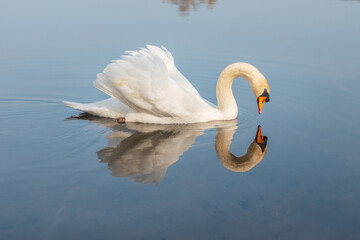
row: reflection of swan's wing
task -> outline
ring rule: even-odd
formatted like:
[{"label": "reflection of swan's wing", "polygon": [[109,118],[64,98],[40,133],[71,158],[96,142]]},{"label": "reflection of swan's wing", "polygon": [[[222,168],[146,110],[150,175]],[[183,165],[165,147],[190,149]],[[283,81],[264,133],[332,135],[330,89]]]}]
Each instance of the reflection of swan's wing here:
[{"label": "reflection of swan's wing", "polygon": [[122,56],[122,59],[115,61],[107,66],[103,73],[97,74],[97,80],[93,83],[96,87],[113,97],[119,100],[137,112],[146,113],[160,117],[164,117],[185,116],[204,108],[209,108],[209,105],[201,97],[197,91],[183,75],[175,67],[172,55],[164,47],[163,49],[153,46],[149,46],[138,51],[130,51],[127,56]]},{"label": "reflection of swan's wing", "polygon": [[235,132],[235,129],[227,128],[218,128],[218,133],[215,139],[215,146],[216,152],[218,156],[224,167],[232,171],[237,172],[244,172],[248,171],[254,167],[265,157],[267,150],[267,137],[259,136],[257,135],[261,134],[261,129],[259,125],[256,137],[266,140],[264,142],[260,143],[257,142],[256,139],[250,144],[245,155],[238,157],[234,156],[230,151],[230,147],[232,138]]},{"label": "reflection of swan's wing", "polygon": [[[125,177],[136,180],[135,181],[147,184],[154,183],[159,184],[165,176],[168,167],[178,160],[181,155],[193,144],[197,136],[201,135],[203,131],[185,131],[175,126],[173,129],[157,130],[150,132],[137,132],[121,141],[120,145],[113,147],[108,147],[98,151],[98,157],[103,162],[107,162],[113,176],[120,177]],[[112,135],[120,133],[115,131]],[[110,139],[114,139],[114,137],[110,137]]]}]

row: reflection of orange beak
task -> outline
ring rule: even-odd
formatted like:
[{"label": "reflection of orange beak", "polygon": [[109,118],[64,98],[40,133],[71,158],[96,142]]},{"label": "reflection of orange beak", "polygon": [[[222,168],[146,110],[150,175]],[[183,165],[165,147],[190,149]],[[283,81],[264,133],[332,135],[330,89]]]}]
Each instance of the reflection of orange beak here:
[{"label": "reflection of orange beak", "polygon": [[255,143],[264,143],[265,141],[263,136],[262,135],[261,127],[259,124],[258,129],[256,135],[255,141],[257,142]]},{"label": "reflection of orange beak", "polygon": [[267,136],[263,136],[262,134],[261,127],[262,126],[258,125],[257,133],[256,134],[255,139],[254,141],[258,144],[262,151],[263,152],[265,151],[267,144],[267,138],[268,140]]},{"label": "reflection of orange beak", "polygon": [[263,113],[262,112],[263,104],[265,103],[266,99],[266,97],[263,97],[261,96],[257,98],[258,110],[259,114]]}]

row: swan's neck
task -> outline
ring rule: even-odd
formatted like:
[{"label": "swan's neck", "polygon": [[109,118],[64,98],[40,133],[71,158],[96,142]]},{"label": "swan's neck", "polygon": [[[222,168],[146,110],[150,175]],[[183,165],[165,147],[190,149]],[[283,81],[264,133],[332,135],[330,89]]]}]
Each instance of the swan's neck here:
[{"label": "swan's neck", "polygon": [[257,91],[254,91],[257,86],[256,81],[262,77],[264,78],[260,72],[253,66],[249,64],[245,63],[235,63],[226,67],[222,72],[219,77],[217,84],[216,92],[218,104],[218,109],[230,119],[232,118],[236,118],[238,111],[237,105],[232,91],[232,84],[235,78],[241,77],[245,79],[249,82],[252,89],[255,95],[257,95]]}]

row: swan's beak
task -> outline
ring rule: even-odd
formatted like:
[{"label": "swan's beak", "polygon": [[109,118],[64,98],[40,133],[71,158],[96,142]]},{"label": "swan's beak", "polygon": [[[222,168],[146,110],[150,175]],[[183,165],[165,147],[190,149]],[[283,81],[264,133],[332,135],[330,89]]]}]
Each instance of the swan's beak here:
[{"label": "swan's beak", "polygon": [[262,135],[261,127],[259,124],[258,127],[257,132],[255,137],[255,141],[260,147],[262,151],[263,153],[265,149],[267,144],[267,137]]},{"label": "swan's beak", "polygon": [[257,98],[258,110],[259,114],[261,114],[262,113],[263,105],[265,102],[269,102],[270,98],[269,99],[269,94],[266,88],[265,88],[262,94]]},{"label": "swan's beak", "polygon": [[259,114],[260,114],[262,113],[263,105],[266,101],[266,97],[261,96],[257,98],[258,110]]}]

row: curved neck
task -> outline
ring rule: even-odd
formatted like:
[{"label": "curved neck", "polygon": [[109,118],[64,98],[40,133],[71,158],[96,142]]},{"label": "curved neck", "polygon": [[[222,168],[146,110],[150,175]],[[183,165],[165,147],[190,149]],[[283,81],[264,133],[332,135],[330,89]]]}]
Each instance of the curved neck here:
[{"label": "curved neck", "polygon": [[218,104],[218,109],[225,114],[230,116],[236,118],[238,110],[237,106],[232,90],[232,84],[235,78],[240,77],[244,78],[249,82],[254,94],[256,94],[255,89],[257,84],[255,84],[256,79],[260,76],[262,76],[260,72],[253,66],[249,64],[245,63],[235,63],[228,66],[224,69],[220,75],[217,83],[216,92]]},{"label": "curved neck", "polygon": [[230,151],[230,147],[233,134],[235,133],[235,129],[218,128],[218,132],[215,138],[215,148],[217,155],[221,162],[223,166],[231,171],[236,172],[244,172],[248,171],[257,165],[264,157],[266,153],[267,149],[266,147],[263,152],[258,144],[254,141],[250,144],[245,155],[238,157],[234,156]]}]

